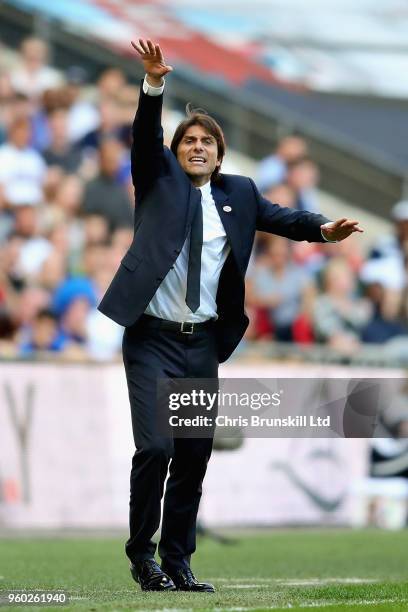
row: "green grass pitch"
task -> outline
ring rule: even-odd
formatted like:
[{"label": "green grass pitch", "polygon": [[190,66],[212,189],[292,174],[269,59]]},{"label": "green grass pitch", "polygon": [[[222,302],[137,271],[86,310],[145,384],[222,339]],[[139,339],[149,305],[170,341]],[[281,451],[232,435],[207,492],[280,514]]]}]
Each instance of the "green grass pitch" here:
[{"label": "green grass pitch", "polygon": [[[44,610],[112,611],[151,610],[174,612],[181,610],[206,610],[238,612],[248,610],[301,610],[309,607],[334,612],[342,609],[351,612],[359,610],[390,611],[408,611],[408,531],[401,532],[333,530],[264,531],[235,533],[236,543],[225,545],[203,538],[198,541],[198,550],[193,559],[193,570],[200,579],[213,581],[217,589],[216,594],[190,594],[175,592],[166,594],[142,593],[130,577],[123,549],[123,540],[95,538],[55,539],[3,539],[0,545],[0,591],[7,589],[65,589],[73,598],[67,606],[40,608]],[[23,610],[41,609],[33,606],[13,606],[6,609]]]}]

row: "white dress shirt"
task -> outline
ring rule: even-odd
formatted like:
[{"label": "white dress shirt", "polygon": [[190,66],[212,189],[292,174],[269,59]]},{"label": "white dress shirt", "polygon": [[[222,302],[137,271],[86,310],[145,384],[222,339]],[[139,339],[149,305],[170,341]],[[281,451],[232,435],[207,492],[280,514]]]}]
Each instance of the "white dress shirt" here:
[{"label": "white dress shirt", "polygon": [[193,314],[185,302],[187,283],[188,262],[190,235],[188,235],[181,251],[173,266],[165,277],[145,311],[146,314],[163,319],[181,322],[202,322],[217,317],[216,297],[221,270],[230,251],[230,247],[211,192],[211,184],[209,182],[200,188],[202,196],[201,201],[203,212],[203,244],[201,258],[200,307]]}]

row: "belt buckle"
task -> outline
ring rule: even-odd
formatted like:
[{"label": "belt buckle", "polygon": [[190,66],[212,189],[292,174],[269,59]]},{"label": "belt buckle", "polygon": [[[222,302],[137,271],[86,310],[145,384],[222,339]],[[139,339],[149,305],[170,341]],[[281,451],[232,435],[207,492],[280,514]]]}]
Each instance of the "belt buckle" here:
[{"label": "belt buckle", "polygon": [[[193,334],[194,328],[194,323],[192,322],[182,322],[181,325],[180,332],[186,334]],[[185,330],[184,327],[186,325],[190,325],[192,327],[188,330]]]}]

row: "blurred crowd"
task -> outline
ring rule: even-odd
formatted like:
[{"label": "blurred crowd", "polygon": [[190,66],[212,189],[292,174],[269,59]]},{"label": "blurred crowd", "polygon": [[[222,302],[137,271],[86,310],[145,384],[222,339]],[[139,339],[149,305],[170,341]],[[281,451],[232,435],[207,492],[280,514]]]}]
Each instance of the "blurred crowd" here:
[{"label": "blurred crowd", "polygon": [[[51,353],[61,358],[110,359],[120,354],[122,329],[97,311],[96,307],[132,240],[134,196],[130,170],[131,127],[138,99],[138,87],[129,83],[121,70],[107,68],[93,85],[82,67],[72,66],[64,74],[50,66],[47,46],[42,40],[31,37],[23,41],[18,55],[11,61],[0,63],[0,357],[31,357]],[[343,353],[350,354],[362,343],[406,342],[408,307],[405,290],[406,253],[408,249],[408,202],[401,202],[392,209],[395,233],[378,238],[369,254],[362,254],[359,240],[352,236],[347,241],[335,244],[294,243],[279,237],[259,233],[248,274],[247,309],[251,320],[246,339],[306,343],[324,343]],[[299,137],[289,135],[279,142],[274,153],[259,164],[258,187],[270,201],[297,209],[319,212],[317,189],[320,171],[309,154],[307,143]]]},{"label": "blurred crowd", "polygon": [[48,49],[44,42],[33,37],[23,41],[17,60],[1,70],[0,78],[0,354],[31,357],[35,354],[51,352],[66,357],[108,359],[120,353],[122,329],[99,313],[96,307],[132,240],[134,198],[130,172],[131,127],[138,98],[138,88],[129,84],[120,69],[106,69],[92,88],[87,82],[87,75],[81,67],[72,67],[62,74],[48,65]]},{"label": "blurred crowd", "polygon": [[[406,288],[408,245],[408,201],[400,201],[390,210],[394,231],[374,237],[371,247],[364,253],[358,236],[354,235],[339,243],[312,244],[304,242],[296,243],[277,236],[258,234],[255,252],[247,283],[247,309],[250,313],[251,324],[246,337],[252,340],[260,339],[302,343],[323,343],[344,355],[353,355],[363,343],[386,344],[391,354],[406,359],[408,352],[408,298]],[[320,212],[317,191],[320,171],[309,154],[307,143],[302,138],[292,135],[282,139],[274,152],[259,164],[258,187],[270,201],[299,210]]]}]

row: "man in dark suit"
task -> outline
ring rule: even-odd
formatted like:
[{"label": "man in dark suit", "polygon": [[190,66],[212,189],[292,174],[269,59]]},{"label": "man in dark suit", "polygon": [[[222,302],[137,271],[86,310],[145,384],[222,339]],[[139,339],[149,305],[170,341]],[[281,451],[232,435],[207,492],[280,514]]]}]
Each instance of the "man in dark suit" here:
[{"label": "man in dark suit", "polygon": [[[241,339],[248,324],[244,309],[244,280],[256,229],[295,239],[321,242],[341,240],[359,229],[357,221],[341,219],[333,223],[320,215],[283,208],[262,198],[251,179],[240,176],[223,175],[219,172],[225,150],[223,131],[212,118],[203,113],[192,113],[176,130],[170,150],[163,145],[161,113],[165,75],[173,70],[165,63],[160,47],[147,40],[132,44],[144,64],[146,76],[142,84],[139,104],[133,127],[132,173],[136,196],[134,239],[99,307],[102,312],[124,327],[123,354],[129,394],[136,451],[132,460],[130,503],[130,536],[126,544],[132,575],[144,590],[177,590],[214,592],[213,586],[196,580],[190,568],[190,556],[195,550],[196,520],[202,484],[212,447],[212,438],[189,439],[164,437],[158,430],[156,388],[158,378],[198,378],[217,379],[218,365],[229,357]],[[151,538],[159,527],[164,484],[169,469],[165,495],[159,554],[162,560],[161,568],[154,560],[156,547]]]}]

